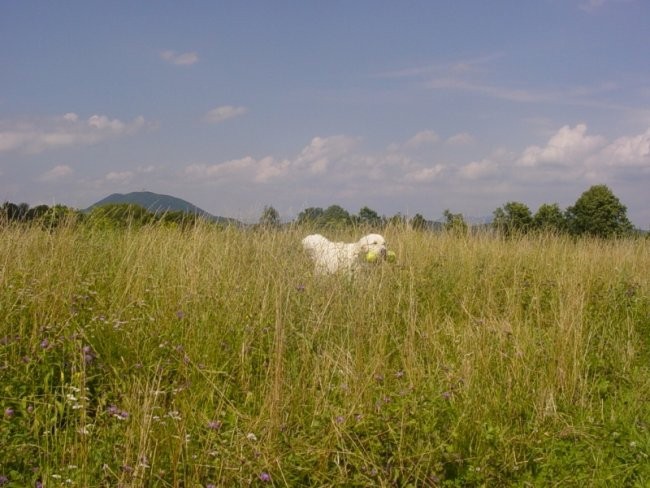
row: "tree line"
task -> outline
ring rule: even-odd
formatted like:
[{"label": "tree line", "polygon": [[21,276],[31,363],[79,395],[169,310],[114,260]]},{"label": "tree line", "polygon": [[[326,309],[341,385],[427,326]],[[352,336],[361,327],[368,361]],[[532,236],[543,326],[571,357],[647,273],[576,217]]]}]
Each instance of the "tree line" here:
[{"label": "tree line", "polygon": [[[583,193],[573,205],[563,211],[557,203],[541,205],[534,215],[525,203],[509,201],[494,211],[492,222],[474,228],[490,229],[504,236],[518,235],[533,232],[549,232],[561,234],[597,236],[603,238],[620,237],[632,234],[635,230],[627,217],[627,209],[606,185],[595,185]],[[30,207],[27,203],[16,204],[6,201],[0,208],[0,225],[12,223],[38,223],[48,228],[54,228],[65,222],[86,225],[96,228],[109,228],[155,224],[186,227],[204,220],[201,216],[180,211],[152,212],[136,204],[110,204],[97,207],[86,213],[63,205]],[[353,226],[375,229],[381,229],[390,226],[402,226],[424,231],[446,230],[460,235],[466,234],[472,228],[461,213],[453,213],[448,209],[443,212],[444,221],[429,221],[420,214],[409,217],[398,213],[390,217],[383,216],[367,206],[362,207],[357,214],[352,214],[339,205],[332,205],[326,208],[310,207],[302,210],[293,222],[283,223],[277,210],[271,206],[265,206],[255,227],[268,229],[279,228],[288,225],[296,225],[316,229],[340,229]]]}]

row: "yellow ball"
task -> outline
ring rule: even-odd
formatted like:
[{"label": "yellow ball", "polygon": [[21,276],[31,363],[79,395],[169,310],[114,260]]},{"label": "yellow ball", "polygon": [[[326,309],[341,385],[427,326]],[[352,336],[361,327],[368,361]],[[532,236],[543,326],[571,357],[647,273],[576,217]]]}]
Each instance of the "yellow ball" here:
[{"label": "yellow ball", "polygon": [[386,254],[386,259],[389,263],[393,263],[396,261],[397,257],[395,252],[388,250]]},{"label": "yellow ball", "polygon": [[376,263],[379,259],[380,258],[379,253],[372,251],[371,251],[367,253],[365,257],[366,262],[371,263]]}]

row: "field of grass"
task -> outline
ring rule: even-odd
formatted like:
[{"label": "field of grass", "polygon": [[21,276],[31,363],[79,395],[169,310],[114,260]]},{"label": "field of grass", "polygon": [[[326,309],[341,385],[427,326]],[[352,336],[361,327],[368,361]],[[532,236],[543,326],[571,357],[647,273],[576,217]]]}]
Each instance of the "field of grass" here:
[{"label": "field of grass", "polygon": [[[186,231],[159,226],[111,231],[65,228],[50,232],[31,227],[0,228],[0,486],[162,486],[639,486],[650,485],[650,240],[596,241],[544,236],[505,240],[485,235],[465,237],[388,228],[385,235],[398,263],[364,267],[357,276],[318,278],[298,245],[305,232],[296,229],[271,232],[220,229],[205,225]],[[363,233],[348,231],[331,237],[354,241]]]}]

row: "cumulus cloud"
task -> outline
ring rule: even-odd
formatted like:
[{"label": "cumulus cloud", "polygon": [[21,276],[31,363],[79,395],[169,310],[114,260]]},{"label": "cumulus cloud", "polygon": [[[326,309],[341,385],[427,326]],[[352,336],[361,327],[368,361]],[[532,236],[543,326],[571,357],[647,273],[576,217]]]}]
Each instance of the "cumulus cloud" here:
[{"label": "cumulus cloud", "polygon": [[307,168],[312,174],[321,174],[326,172],[333,161],[340,161],[345,155],[350,154],[355,147],[359,142],[358,138],[341,135],[327,137],[314,137],[306,147],[305,146],[292,164],[297,168]]},{"label": "cumulus cloud", "polygon": [[434,144],[438,142],[440,138],[436,132],[432,130],[424,130],[419,132],[409,139],[405,144],[407,147],[414,148],[424,145]]},{"label": "cumulus cloud", "polygon": [[51,182],[59,180],[73,173],[73,169],[67,165],[57,165],[48,171],[40,175],[39,180],[46,182]]},{"label": "cumulus cloud", "polygon": [[221,163],[209,165],[203,164],[191,164],[185,168],[185,174],[191,178],[202,179],[217,179],[239,174],[247,170],[255,165],[255,160],[249,156],[240,159],[232,160]]},{"label": "cumulus cloud", "polygon": [[291,162],[287,160],[278,161],[270,156],[257,160],[252,157],[248,156],[246,157],[210,165],[206,164],[192,164],[186,167],[184,171],[185,176],[192,180],[206,180],[230,182],[233,181],[253,181],[259,183],[265,183],[281,176],[285,175],[291,166]]},{"label": "cumulus cloud", "polygon": [[105,180],[110,182],[117,183],[126,183],[130,181],[133,177],[134,173],[130,171],[124,171],[122,172],[110,172],[105,175]]},{"label": "cumulus cloud", "polygon": [[247,112],[247,108],[243,107],[238,107],[228,105],[217,107],[211,110],[205,115],[204,120],[209,123],[220,123],[224,121],[244,114]]},{"label": "cumulus cloud", "polygon": [[192,65],[199,61],[199,55],[195,52],[178,53],[172,50],[165,50],[160,53],[160,57],[165,61],[171,64],[179,66],[187,66]]},{"label": "cumulus cloud", "polygon": [[475,161],[463,166],[459,170],[459,174],[463,179],[475,180],[496,174],[498,167],[497,163],[489,159],[484,159],[479,161]]},{"label": "cumulus cloud", "polygon": [[264,184],[281,182],[301,185],[305,188],[336,188],[337,194],[353,191],[378,192],[385,189],[398,187],[402,189],[412,186],[420,186],[437,180],[445,170],[445,165],[439,163],[418,161],[401,152],[387,151],[376,154],[370,154],[362,150],[359,138],[342,135],[325,137],[315,137],[292,158],[281,159],[270,156],[257,159],[250,156],[214,164],[195,163],[187,166],[184,171],[184,175],[188,180],[220,183],[241,182]]},{"label": "cumulus cloud", "polygon": [[462,132],[449,137],[446,141],[447,144],[453,146],[461,146],[470,144],[474,142],[474,139],[472,135],[466,132]]},{"label": "cumulus cloud", "polygon": [[[650,168],[650,129],[640,135],[621,137],[610,143],[602,136],[590,134],[584,124],[573,126],[566,125],[555,131],[544,144],[530,146],[518,152],[505,148],[496,148],[484,157],[464,162],[458,159],[463,154],[453,155],[451,138],[459,145],[471,142],[471,136],[463,132],[444,140],[445,144],[436,147],[440,154],[427,150],[425,154],[409,148],[406,142],[395,144],[377,152],[369,151],[359,138],[343,135],[314,137],[291,157],[281,158],[270,155],[259,157],[248,156],[213,164],[195,163],[185,167],[183,177],[189,181],[220,185],[257,184],[257,191],[282,192],[281,188],[292,188],[295,193],[334,199],[341,198],[358,199],[359,195],[410,195],[421,199],[423,189],[442,191],[446,188],[460,188],[469,195],[479,192],[501,195],[505,190],[536,188],[541,182],[561,182],[566,185],[582,182],[591,183],[594,178],[606,182],[621,167]],[[416,139],[434,141],[430,132],[422,131],[406,141],[410,141],[420,134],[429,134]]]},{"label": "cumulus cloud", "polygon": [[249,156],[214,164],[197,163],[188,165],[184,171],[184,175],[191,180],[234,181],[250,181],[258,183],[267,183],[290,174],[294,176],[303,175],[322,175],[330,169],[330,164],[334,162],[341,162],[357,143],[357,139],[346,136],[333,136],[329,137],[314,137],[307,146],[303,148],[294,159],[280,159],[269,156],[258,159]]},{"label": "cumulus cloud", "polygon": [[579,124],[572,128],[567,125],[561,128],[548,142],[545,147],[535,146],[530,146],[523,151],[523,153],[517,162],[518,166],[531,167],[547,164],[552,164],[565,165],[574,164],[604,145],[607,141],[601,136],[590,136],[586,134],[588,127],[584,124]]},{"label": "cumulus cloud", "polygon": [[641,167],[650,168],[650,127],[645,133],[634,136],[626,136],[618,138],[604,148],[596,158],[602,165],[626,167]]},{"label": "cumulus cloud", "polygon": [[129,122],[124,122],[118,119],[111,119],[105,115],[93,115],[85,120],[81,120],[77,114],[67,113],[60,117],[23,122],[0,122],[0,152],[16,151],[31,154],[39,153],[50,149],[79,146],[92,145],[111,138],[132,135],[136,133],[146,126],[145,120],[141,115]]},{"label": "cumulus cloud", "polygon": [[413,170],[405,174],[404,181],[408,183],[415,183],[420,184],[425,183],[429,183],[435,180],[444,170],[444,166],[440,164],[437,164],[432,167],[425,167]]}]

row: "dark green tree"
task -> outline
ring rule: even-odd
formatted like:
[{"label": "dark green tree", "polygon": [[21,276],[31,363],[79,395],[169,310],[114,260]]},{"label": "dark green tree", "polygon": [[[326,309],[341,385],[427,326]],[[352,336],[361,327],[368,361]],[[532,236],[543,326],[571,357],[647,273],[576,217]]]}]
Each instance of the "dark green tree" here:
[{"label": "dark green tree", "polygon": [[399,212],[387,219],[387,225],[399,228],[404,228],[407,226],[408,222],[408,218],[401,213]]},{"label": "dark green tree", "polygon": [[362,207],[358,214],[358,222],[363,225],[374,227],[381,225],[381,218],[377,212],[373,210],[366,206]]},{"label": "dark green tree", "polygon": [[448,208],[442,213],[445,218],[445,225],[444,223],[445,230],[449,231],[457,235],[466,235],[468,231],[468,226],[462,214],[463,213],[454,214]]},{"label": "dark green tree", "polygon": [[49,209],[48,205],[39,205],[29,209],[26,214],[26,220],[36,220],[41,218],[46,215]]},{"label": "dark green tree", "polygon": [[324,210],[320,207],[308,207],[299,213],[297,217],[297,223],[301,225],[315,225],[320,223],[324,214]]},{"label": "dark green tree", "polygon": [[414,217],[411,218],[410,222],[409,222],[412,229],[417,230],[424,230],[430,225],[427,221],[421,214],[417,213],[416,213]]},{"label": "dark green tree", "polygon": [[492,224],[495,229],[507,236],[520,233],[525,233],[530,230],[532,223],[532,215],[530,209],[525,204],[518,202],[508,202],[502,207],[497,208],[493,213],[494,218]]},{"label": "dark green tree", "polygon": [[99,228],[139,227],[153,221],[155,216],[140,205],[123,203],[121,204],[111,204],[103,205],[93,208],[85,221],[91,226]]},{"label": "dark green tree", "polygon": [[343,227],[351,224],[353,219],[349,213],[339,205],[332,205],[325,209],[321,217],[321,221],[323,226],[330,227]]},{"label": "dark green tree", "polygon": [[8,222],[15,221],[19,213],[17,205],[9,201],[5,201],[2,206],[0,210],[0,216],[4,222]]},{"label": "dark green tree", "polygon": [[633,227],[626,214],[627,209],[606,185],[595,185],[584,192],[573,205],[567,209],[567,219],[570,232],[575,235],[587,235],[605,238],[622,236],[632,232]]},{"label": "dark green tree", "polygon": [[279,212],[275,208],[271,206],[265,206],[261,215],[259,219],[258,224],[263,227],[270,228],[278,228],[281,224]]},{"label": "dark green tree", "polygon": [[532,224],[533,228],[539,231],[546,232],[551,232],[558,233],[566,231],[567,225],[566,216],[557,203],[551,204],[542,204],[533,217]]},{"label": "dark green tree", "polygon": [[43,227],[51,229],[64,225],[70,225],[78,223],[82,214],[78,211],[72,208],[60,204],[56,204],[48,209],[39,219]]},{"label": "dark green tree", "polygon": [[16,204],[11,202],[5,201],[0,211],[2,215],[3,220],[17,222],[22,222],[28,220],[29,205],[25,203]]}]

